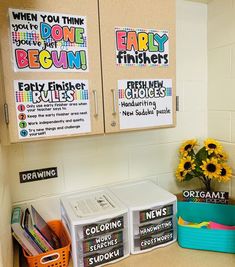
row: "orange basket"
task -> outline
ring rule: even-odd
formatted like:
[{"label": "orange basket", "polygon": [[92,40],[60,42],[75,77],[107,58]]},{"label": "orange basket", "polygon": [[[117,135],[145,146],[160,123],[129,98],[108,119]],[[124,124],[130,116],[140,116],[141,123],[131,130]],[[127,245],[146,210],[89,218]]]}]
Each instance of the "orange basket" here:
[{"label": "orange basket", "polygon": [[53,250],[34,256],[28,256],[26,252],[23,249],[23,253],[27,261],[29,267],[66,267],[69,265],[70,251],[70,239],[61,221],[59,220],[54,220],[56,221],[52,221],[48,222],[48,224],[57,235],[60,239],[62,246],[61,248]]}]

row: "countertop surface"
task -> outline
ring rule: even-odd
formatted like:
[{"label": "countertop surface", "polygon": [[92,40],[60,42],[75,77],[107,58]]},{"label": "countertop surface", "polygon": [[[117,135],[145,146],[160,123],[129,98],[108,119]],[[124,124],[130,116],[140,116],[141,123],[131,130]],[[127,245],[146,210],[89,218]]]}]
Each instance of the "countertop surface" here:
[{"label": "countertop surface", "polygon": [[[235,254],[223,253],[214,252],[210,251],[204,251],[198,250],[184,249],[178,246],[178,243],[175,243],[168,246],[162,248],[154,249],[153,251],[140,254],[132,255],[122,260],[112,264],[106,265],[104,266],[111,267],[224,267],[235,267]],[[15,263],[14,267],[18,267],[20,266],[17,259],[18,256],[16,252]],[[74,267],[71,260],[69,267]],[[25,265],[21,265],[21,267],[27,266]]]}]

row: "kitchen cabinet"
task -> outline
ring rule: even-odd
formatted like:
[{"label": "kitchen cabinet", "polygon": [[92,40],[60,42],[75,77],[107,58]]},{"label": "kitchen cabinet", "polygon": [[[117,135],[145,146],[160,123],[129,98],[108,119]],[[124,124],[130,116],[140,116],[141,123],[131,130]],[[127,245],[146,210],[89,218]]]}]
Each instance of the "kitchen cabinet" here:
[{"label": "kitchen cabinet", "polygon": [[[37,0],[33,1],[14,0],[6,1],[1,1],[0,19],[1,48],[5,98],[8,108],[9,123],[8,126],[10,143],[43,139],[81,135],[89,135],[104,133],[103,120],[102,93],[100,59],[99,27],[98,16],[98,4],[96,0],[44,1]],[[37,45],[33,44],[34,39],[31,39],[31,45],[25,46],[20,44],[18,48],[14,48],[11,43],[14,38],[17,47],[17,42],[28,40],[27,38],[15,37],[13,33],[24,32],[28,33],[30,38],[32,33],[39,32],[40,23],[39,19],[46,16],[45,25],[44,34],[51,30],[51,38],[52,36],[52,25],[59,24],[57,18],[58,14],[62,26],[66,26],[70,29],[74,28],[78,40],[81,36],[75,29],[86,29],[83,35],[87,40],[87,55],[88,71],[79,70],[74,67],[71,71],[67,71],[60,67],[51,71],[51,69],[36,68],[41,57],[33,54],[27,56],[32,59],[31,68],[27,68],[14,71],[15,54],[17,49],[36,50]],[[63,104],[69,104],[69,101],[65,102],[64,99],[52,103],[48,101],[38,103],[37,111],[33,111],[34,105],[29,105],[29,102],[20,102],[25,106],[26,110],[18,111],[19,103],[15,102],[16,95],[14,81],[17,81],[18,93],[28,85],[35,86],[41,86],[50,84],[52,93],[53,93],[53,85],[61,86],[63,81],[73,82],[72,86],[82,87],[87,82],[86,87],[88,87],[88,101],[77,102],[77,104],[81,103],[86,105],[82,114],[72,116],[73,120],[66,124],[66,120],[70,119],[71,113],[76,113],[76,109],[63,109]],[[19,17],[19,22],[22,21],[22,24],[18,23],[18,31],[16,27],[17,23],[14,21],[9,22],[10,11],[8,14],[8,8],[14,8],[16,15],[21,13],[16,10],[30,10]],[[70,46],[60,47],[56,49],[50,48],[45,48],[49,51],[56,50],[60,53],[60,50],[66,52],[70,50]],[[66,125],[81,127],[81,130],[65,128]],[[21,130],[24,134],[24,130],[28,131],[28,136],[21,136]],[[34,29],[29,28],[23,31],[20,27],[26,27],[29,25]],[[42,123],[55,120],[62,122],[58,123]],[[26,114],[26,119],[21,119],[17,117],[22,115],[22,114]],[[20,125],[24,127],[23,121],[32,125],[21,128]],[[49,23],[50,18],[53,19],[53,15],[55,19],[55,23]],[[44,108],[48,108],[48,112],[40,111]],[[86,25],[81,25],[84,18],[86,21]],[[38,50],[42,51],[42,46],[38,45]],[[62,113],[61,115],[49,116],[53,114]],[[31,136],[29,130],[33,133],[38,133]],[[64,127],[64,130],[60,131],[59,127]],[[82,120],[85,120],[84,127],[82,125]],[[81,46],[77,50],[84,50]],[[37,22],[33,16],[37,16]],[[25,89],[22,93],[28,93]],[[33,28],[35,24],[38,29]],[[78,106],[78,112],[81,106]],[[34,116],[29,119],[28,116]],[[53,104],[52,108],[49,103]],[[47,132],[43,135],[47,128]],[[48,128],[55,128],[51,130]]]},{"label": "kitchen cabinet", "polygon": [[10,143],[47,139],[108,133],[175,126],[175,0],[138,1],[78,0],[64,1],[30,1],[4,0],[0,13],[1,52],[2,56],[3,80],[6,119]]},{"label": "kitchen cabinet", "polygon": [[[100,28],[101,34],[103,89],[105,113],[105,130],[107,133],[150,128],[167,127],[171,127],[175,125],[175,80],[176,76],[175,71],[175,6],[175,1],[170,0],[166,1],[162,0],[153,1],[149,0],[144,1],[134,0],[127,1],[121,0],[110,1],[108,0],[100,0]],[[145,96],[140,95],[139,98],[134,96],[131,100],[122,102],[121,100],[119,87],[125,85],[124,81],[130,80],[129,84],[138,83],[133,86],[139,86],[139,90],[144,89],[147,82],[147,88],[150,82],[161,82],[165,79],[170,79],[172,82],[172,94],[170,99],[171,113],[166,121],[164,115],[153,118],[152,123],[144,123],[144,121],[151,120],[151,115],[140,115],[132,114],[138,109],[139,112],[157,109],[150,103],[154,102],[163,109],[166,105],[161,106],[162,98],[152,97],[153,101],[145,93]],[[129,43],[133,46],[130,48],[136,52],[131,54],[140,57],[140,55],[149,52],[149,57],[153,57],[161,55],[159,45],[155,40],[154,42],[156,47],[152,47],[152,54],[150,45],[151,37],[156,35],[163,36],[167,33],[169,40],[168,55],[169,62],[165,64],[158,57],[158,62],[148,62],[145,64],[131,62],[133,64],[121,64],[117,61],[118,53],[115,54],[115,45],[117,48],[118,39],[117,32],[120,29],[127,34],[121,36],[122,42],[127,48],[121,55],[123,63],[130,52],[128,49],[128,36],[130,37]],[[147,45],[141,48],[140,41],[148,35]],[[128,109],[121,109],[122,103],[126,106],[136,104],[136,108]],[[119,125],[123,118],[123,126]],[[137,49],[133,48],[136,43]],[[116,45],[115,42],[115,32],[116,34]],[[137,39],[135,44],[135,34]],[[130,117],[126,121],[125,117]],[[118,80],[120,85],[118,87]],[[136,119],[137,121],[132,124]]]}]

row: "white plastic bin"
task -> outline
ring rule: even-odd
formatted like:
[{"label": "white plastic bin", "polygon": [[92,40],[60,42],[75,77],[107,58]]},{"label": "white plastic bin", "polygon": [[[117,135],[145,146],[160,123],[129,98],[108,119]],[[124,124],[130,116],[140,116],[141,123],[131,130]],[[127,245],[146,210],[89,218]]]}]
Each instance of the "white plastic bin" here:
[{"label": "white plastic bin", "polygon": [[130,238],[131,253],[135,254],[145,252],[155,248],[165,246],[177,240],[177,226],[176,222],[177,200],[176,196],[161,188],[149,180],[142,180],[129,183],[125,183],[112,186],[108,188],[129,208]]},{"label": "white plastic bin", "polygon": [[61,198],[61,212],[62,220],[71,235],[73,267],[90,267],[99,266],[125,258],[130,254],[128,226],[128,210],[118,199],[115,195],[106,188],[96,190],[80,192],[72,195]]}]

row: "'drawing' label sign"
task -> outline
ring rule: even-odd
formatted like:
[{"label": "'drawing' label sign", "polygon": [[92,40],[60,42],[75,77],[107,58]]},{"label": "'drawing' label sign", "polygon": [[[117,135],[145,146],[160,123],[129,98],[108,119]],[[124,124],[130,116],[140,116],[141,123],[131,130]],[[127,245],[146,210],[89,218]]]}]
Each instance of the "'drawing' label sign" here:
[{"label": "'drawing' label sign", "polygon": [[34,170],[24,171],[19,173],[20,181],[20,183],[24,183],[36,181],[48,179],[54,178],[58,177],[58,174],[57,167],[53,167],[49,168],[39,169]]}]

